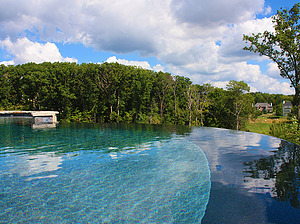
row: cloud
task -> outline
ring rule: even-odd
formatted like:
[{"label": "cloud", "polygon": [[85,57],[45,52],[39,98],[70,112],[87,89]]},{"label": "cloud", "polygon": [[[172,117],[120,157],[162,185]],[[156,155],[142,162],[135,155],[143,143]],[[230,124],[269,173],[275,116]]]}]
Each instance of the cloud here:
[{"label": "cloud", "polygon": [[30,9],[30,5],[29,5],[25,2],[21,0],[12,1],[8,0],[2,0],[0,5],[4,6],[0,8],[0,38],[3,39],[8,36],[15,38],[18,34],[28,27],[25,21],[27,20],[28,23],[28,16]]},{"label": "cloud", "polygon": [[157,72],[161,71],[164,72],[165,71],[165,67],[160,64],[158,64],[152,68]]},{"label": "cloud", "polygon": [[252,59],[262,59],[265,57],[262,57],[257,54],[251,53],[248,51],[244,51],[243,48],[248,45],[243,39],[243,35],[250,35],[253,33],[264,32],[265,30],[274,31],[272,20],[271,18],[264,18],[262,19],[248,20],[233,26],[228,27],[221,40],[220,55],[222,58],[224,63],[229,63],[235,61],[239,61]]},{"label": "cloud", "polygon": [[11,42],[10,38],[6,38],[5,40],[0,42],[0,47],[4,48],[14,58],[8,63],[15,64],[21,64],[29,62],[41,63],[46,61],[49,62],[58,62],[56,61],[63,62],[65,61],[70,62],[77,62],[77,60],[73,58],[63,58],[60,53],[56,45],[53,43],[48,42],[43,44],[44,43],[32,42],[25,37],[16,40],[15,42]]},{"label": "cloud", "polygon": [[[250,92],[265,92],[273,94],[279,94],[277,93],[288,95],[292,95],[295,93],[294,92],[291,88],[289,83],[286,82],[280,83],[278,80],[267,77],[266,78],[263,74],[260,80],[255,82],[247,83],[250,87]],[[213,85],[213,86],[225,89],[227,84],[228,84],[228,81],[214,81],[209,83]]]},{"label": "cloud", "polygon": [[150,65],[147,61],[129,61],[125,59],[117,59],[117,57],[115,56],[110,56],[106,61],[106,62],[111,63],[117,62],[117,63],[129,66],[133,66],[140,67],[144,69],[153,70],[158,72],[159,71],[164,71],[165,69],[165,67],[159,64],[155,65],[152,69]]},{"label": "cloud", "polygon": [[292,95],[294,94],[294,90],[291,88],[289,83],[285,82],[286,81],[280,82],[279,80],[275,79],[263,74],[261,74],[259,78],[260,79],[254,82],[248,84],[256,88],[255,89],[251,89],[251,91],[257,91],[270,93],[277,94],[279,93],[287,95]]},{"label": "cloud", "polygon": [[[276,94],[279,93],[289,95],[295,94],[293,90],[288,82],[284,81],[284,79],[278,76],[278,79],[274,78],[262,73],[259,65],[252,65],[244,61],[242,62],[236,62],[228,64],[218,64],[220,67],[218,72],[209,75],[197,73],[189,75],[187,76],[195,83],[201,83],[199,84],[209,83],[217,87],[221,88],[225,88],[229,80],[233,80],[242,81],[246,82],[250,87],[252,92],[256,92],[256,91]],[[184,70],[181,70],[176,67],[172,67],[168,68],[175,73],[184,74]]]},{"label": "cloud", "polygon": [[[262,74],[258,72],[258,76],[257,74],[258,79],[251,80],[245,81],[245,79],[235,79],[237,80],[241,80],[246,82],[250,87],[250,91],[253,92],[265,92],[275,94],[281,93],[282,94],[289,95],[293,95],[294,93],[293,89],[291,88],[289,83],[285,82],[280,82],[276,79],[270,77],[266,75]],[[217,87],[221,88],[225,88],[228,82],[229,81],[211,81],[210,83]]]},{"label": "cloud", "polygon": [[[192,0],[103,0],[99,1],[69,0],[59,0],[43,1],[29,0],[25,2],[21,0],[2,0],[4,6],[0,10],[0,44],[11,56],[13,60],[1,63],[24,63],[30,61],[38,62],[47,61],[77,61],[72,58],[63,58],[55,43],[81,43],[98,51],[112,52],[117,55],[138,52],[142,57],[151,56],[157,58],[164,66],[156,65],[152,69],[148,62],[132,61],[115,57],[108,59],[110,61],[161,71],[170,72],[175,75],[189,76],[195,83],[204,83],[209,82],[218,84],[225,83],[231,80],[243,80],[251,84],[252,88],[261,91],[290,91],[278,75],[271,64],[266,74],[262,73],[259,65],[251,65],[246,62],[250,60],[266,60],[266,58],[242,50],[246,43],[242,41],[243,34],[255,33],[273,29],[271,18],[256,19],[256,14],[265,15],[270,14],[271,8],[265,5],[263,0],[246,1],[242,0],[204,0],[200,1]],[[265,85],[260,85],[259,80],[266,80]]]},{"label": "cloud", "polygon": [[277,64],[272,62],[268,64],[268,68],[266,73],[269,75],[267,76],[277,79],[281,77],[280,74],[280,70],[278,68]]},{"label": "cloud", "polygon": [[[74,0],[66,0],[62,2],[58,0],[46,1],[39,1],[29,0],[26,5],[19,0],[15,0],[13,5],[7,1],[10,13],[3,13],[0,23],[0,29],[14,40],[20,35],[30,36],[32,41],[36,37],[45,42],[51,42],[55,41],[75,43],[80,42],[87,46],[100,50],[108,51],[116,53],[129,53],[137,51],[143,56],[154,56],[165,62],[173,65],[186,63],[190,58],[197,57],[201,48],[208,40],[219,41],[230,25],[247,21],[263,8],[263,0],[254,0],[250,2],[242,0],[232,0],[224,2],[223,0],[208,0],[199,2],[195,0],[168,0],[164,1],[156,0],[125,0],[121,1],[113,0],[92,1]],[[71,6],[73,10],[68,10]]]},{"label": "cloud", "polygon": [[[46,1],[40,1],[28,0],[26,5],[19,0],[15,0],[13,4],[7,1],[10,13],[4,13],[4,8],[0,23],[3,33],[7,34],[13,39],[19,35],[30,35],[37,37],[46,42],[51,41],[81,42],[87,46],[91,46],[98,50],[111,51],[117,53],[129,53],[138,50],[143,55],[150,55],[159,54],[165,50],[169,51],[169,48],[176,47],[183,42],[190,42],[194,38],[205,37],[211,37],[211,34],[216,35],[221,26],[241,22],[254,17],[255,12],[260,11],[263,5],[263,0],[254,0],[249,3],[242,0],[233,0],[224,2],[223,0],[214,0],[197,2],[193,0],[184,1],[180,0],[168,0],[164,1],[156,0],[140,0],[136,1],[128,0],[119,1],[115,0],[90,1],[74,0],[66,0],[62,2],[58,0]],[[196,24],[204,25],[204,28],[192,27]],[[187,22],[193,25],[187,26],[182,24]],[[190,15],[193,18],[185,18]],[[71,6],[73,10],[68,10]],[[170,45],[169,42],[173,43],[174,45]]]},{"label": "cloud", "polygon": [[269,6],[265,7],[264,15],[268,15],[271,14],[272,10],[273,9]]},{"label": "cloud", "polygon": [[261,11],[264,5],[264,0],[251,0],[253,1],[235,0],[228,1],[220,0],[211,0],[207,1],[189,0],[172,0],[171,7],[176,18],[179,22],[194,24],[202,26],[214,26],[225,25],[229,24],[238,23],[246,20],[253,19],[256,12]]},{"label": "cloud", "polygon": [[10,65],[14,65],[14,61],[10,60],[12,61],[4,61],[0,62],[0,64],[2,64],[6,66]]},{"label": "cloud", "polygon": [[151,70],[151,68],[150,64],[146,61],[130,61],[123,59],[117,59],[116,56],[111,56],[113,57],[109,57],[106,61],[106,62],[111,63],[117,62],[117,63],[129,66],[133,66],[140,67],[142,68]]},{"label": "cloud", "polygon": [[242,50],[246,44],[242,39],[244,34],[250,34],[267,30],[274,31],[271,17],[261,19],[249,20],[230,26],[218,27],[216,33],[221,35],[211,36],[209,40],[205,38],[196,39],[187,43],[178,44],[178,49],[164,53],[163,60],[166,64],[167,69],[173,73],[190,77],[194,83],[210,83],[218,87],[224,88],[229,80],[243,80],[251,86],[251,91],[292,94],[292,90],[289,86],[287,82],[283,82],[283,79],[277,74],[273,64],[269,64],[270,68],[268,69],[267,74],[263,74],[259,65],[251,64],[247,63],[247,60],[266,60],[270,62],[267,58]]}]

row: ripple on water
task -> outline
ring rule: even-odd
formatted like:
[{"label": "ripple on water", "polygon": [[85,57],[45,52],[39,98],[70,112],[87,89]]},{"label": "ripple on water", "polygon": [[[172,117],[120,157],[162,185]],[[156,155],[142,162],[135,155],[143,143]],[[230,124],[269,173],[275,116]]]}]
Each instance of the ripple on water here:
[{"label": "ripple on water", "polygon": [[[45,163],[50,161],[52,165],[41,164],[42,172],[32,172],[26,176],[26,171],[31,165],[35,170],[39,169],[26,161],[20,161],[27,156],[15,154],[1,159],[8,159],[11,165],[6,168],[5,175],[0,173],[1,186],[0,191],[1,204],[0,219],[7,223],[18,222],[71,223],[71,222],[128,223],[191,223],[200,222],[204,215],[210,192],[210,172],[207,159],[203,151],[197,145],[177,137],[166,141],[152,141],[134,146],[130,145],[123,151],[116,151],[104,153],[103,151],[81,151],[58,154],[51,152],[29,155],[30,158],[37,158],[33,162],[41,157]],[[23,165],[15,170],[11,168],[14,163]],[[44,155],[50,155],[49,159]],[[56,145],[61,145],[58,141]]]}]

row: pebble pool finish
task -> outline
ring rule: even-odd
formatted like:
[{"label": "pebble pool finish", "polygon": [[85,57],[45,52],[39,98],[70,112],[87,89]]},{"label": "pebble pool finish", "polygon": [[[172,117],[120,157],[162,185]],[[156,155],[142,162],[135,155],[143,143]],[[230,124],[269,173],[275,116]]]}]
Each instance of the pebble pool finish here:
[{"label": "pebble pool finish", "polygon": [[185,138],[185,134],[176,133],[172,128],[147,126],[105,125],[60,125],[56,128],[50,129],[35,130],[30,127],[15,125],[8,122],[1,122],[0,129],[0,223],[200,223],[204,215],[209,199],[211,184],[211,176],[207,157],[200,147]]}]

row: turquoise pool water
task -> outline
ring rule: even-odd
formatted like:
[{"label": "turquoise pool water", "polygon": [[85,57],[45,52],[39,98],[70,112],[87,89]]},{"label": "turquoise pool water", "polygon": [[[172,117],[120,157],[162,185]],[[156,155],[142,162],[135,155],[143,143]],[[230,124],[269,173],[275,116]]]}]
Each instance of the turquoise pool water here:
[{"label": "turquoise pool water", "polygon": [[204,216],[209,199],[211,186],[211,175],[207,158],[201,147],[186,138],[192,130],[163,126],[127,125],[60,125],[56,128],[36,130],[28,126],[14,125],[8,122],[1,122],[0,130],[0,223],[170,223],[200,223]]},{"label": "turquoise pool water", "polygon": [[60,125],[51,129],[35,129],[25,125],[15,125],[0,120],[0,223],[201,223],[205,224],[218,223],[300,223],[300,146],[272,137],[259,134],[212,128],[148,125],[119,125],[97,124],[93,125],[79,124]]}]

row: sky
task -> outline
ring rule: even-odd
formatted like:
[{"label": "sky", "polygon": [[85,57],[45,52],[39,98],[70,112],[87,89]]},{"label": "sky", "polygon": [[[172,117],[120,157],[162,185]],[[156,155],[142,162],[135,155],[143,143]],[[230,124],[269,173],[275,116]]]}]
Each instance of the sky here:
[{"label": "sky", "polygon": [[144,0],[26,0],[0,0],[0,60],[0,64],[11,65],[23,64],[30,62],[40,63],[45,62],[61,62],[92,63],[117,62],[121,64],[138,66],[156,71],[168,72],[172,74],[188,77],[196,84],[209,83],[216,87],[225,88],[229,80],[245,81],[250,87],[252,92],[261,92],[279,94],[294,94],[294,90],[290,86],[289,80],[282,78],[276,65],[268,58],[243,50],[246,44],[242,39],[244,34],[248,35],[273,29],[272,16],[281,8],[289,9],[299,1],[292,0]]}]

